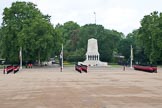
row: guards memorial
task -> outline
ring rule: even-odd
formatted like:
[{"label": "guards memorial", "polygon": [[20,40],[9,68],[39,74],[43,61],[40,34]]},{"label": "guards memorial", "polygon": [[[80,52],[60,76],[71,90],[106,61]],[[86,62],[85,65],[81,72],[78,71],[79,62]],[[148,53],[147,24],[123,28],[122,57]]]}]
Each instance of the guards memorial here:
[{"label": "guards memorial", "polygon": [[98,44],[96,39],[92,38],[88,40],[87,50],[86,55],[86,60],[83,62],[78,62],[78,64],[83,64],[89,66],[107,66],[107,63],[106,62],[102,62],[99,60],[100,56],[100,55],[98,51]]}]

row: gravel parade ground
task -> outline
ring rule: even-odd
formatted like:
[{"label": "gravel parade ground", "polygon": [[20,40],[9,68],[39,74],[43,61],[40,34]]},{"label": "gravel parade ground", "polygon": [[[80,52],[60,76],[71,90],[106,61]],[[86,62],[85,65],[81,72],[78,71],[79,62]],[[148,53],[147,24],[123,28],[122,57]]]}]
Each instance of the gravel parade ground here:
[{"label": "gravel parade ground", "polygon": [[88,67],[88,73],[80,73],[74,70],[74,66],[68,66],[64,68],[62,73],[59,67],[46,67],[27,69],[24,68],[15,74],[11,73],[7,74],[3,74],[3,70],[0,69],[1,74],[0,75],[0,108],[162,108],[162,68],[158,68],[158,73],[150,73],[141,71],[137,71],[127,67],[125,71],[123,71],[123,67],[118,66],[116,67],[112,66],[104,67]]}]

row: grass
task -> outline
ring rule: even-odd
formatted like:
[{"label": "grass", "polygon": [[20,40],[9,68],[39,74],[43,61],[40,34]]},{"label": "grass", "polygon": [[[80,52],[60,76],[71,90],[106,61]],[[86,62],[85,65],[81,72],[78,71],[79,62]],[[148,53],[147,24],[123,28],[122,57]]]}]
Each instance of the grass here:
[{"label": "grass", "polygon": [[162,65],[158,65],[158,67],[162,68]]},{"label": "grass", "polygon": [[64,63],[63,64],[67,66],[71,66],[75,64],[75,63],[64,61]]},{"label": "grass", "polygon": [[114,68],[118,68],[122,66],[120,65],[118,65],[114,64],[116,65],[107,64]]},{"label": "grass", "polygon": [[3,69],[4,67],[4,65],[0,65],[0,69]]}]

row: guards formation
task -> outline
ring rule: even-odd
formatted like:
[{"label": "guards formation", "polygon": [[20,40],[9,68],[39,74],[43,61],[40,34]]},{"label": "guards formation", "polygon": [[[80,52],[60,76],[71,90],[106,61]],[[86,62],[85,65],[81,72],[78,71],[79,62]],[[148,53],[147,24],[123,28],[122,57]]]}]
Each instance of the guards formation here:
[{"label": "guards formation", "polygon": [[87,74],[87,70],[88,68],[87,67],[89,66],[85,65],[81,64],[81,65],[76,64],[75,66],[75,70],[81,73],[82,73],[82,71],[86,72]]},{"label": "guards formation", "polygon": [[14,65],[10,65],[6,67],[4,66],[3,74],[8,74],[12,72],[14,72],[14,74],[19,71],[20,67],[19,65],[13,66]]}]

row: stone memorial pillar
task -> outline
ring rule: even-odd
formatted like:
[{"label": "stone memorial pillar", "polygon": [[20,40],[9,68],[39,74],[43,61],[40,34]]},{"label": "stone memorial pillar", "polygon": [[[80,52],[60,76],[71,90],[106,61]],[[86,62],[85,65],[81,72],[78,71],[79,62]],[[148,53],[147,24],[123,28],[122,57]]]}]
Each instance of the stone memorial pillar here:
[{"label": "stone memorial pillar", "polygon": [[80,62],[77,64],[82,64],[90,66],[107,66],[107,63],[105,62],[101,62],[99,59],[100,56],[98,50],[98,44],[96,39],[92,38],[88,40],[87,50],[86,55],[86,60],[84,62]]}]

